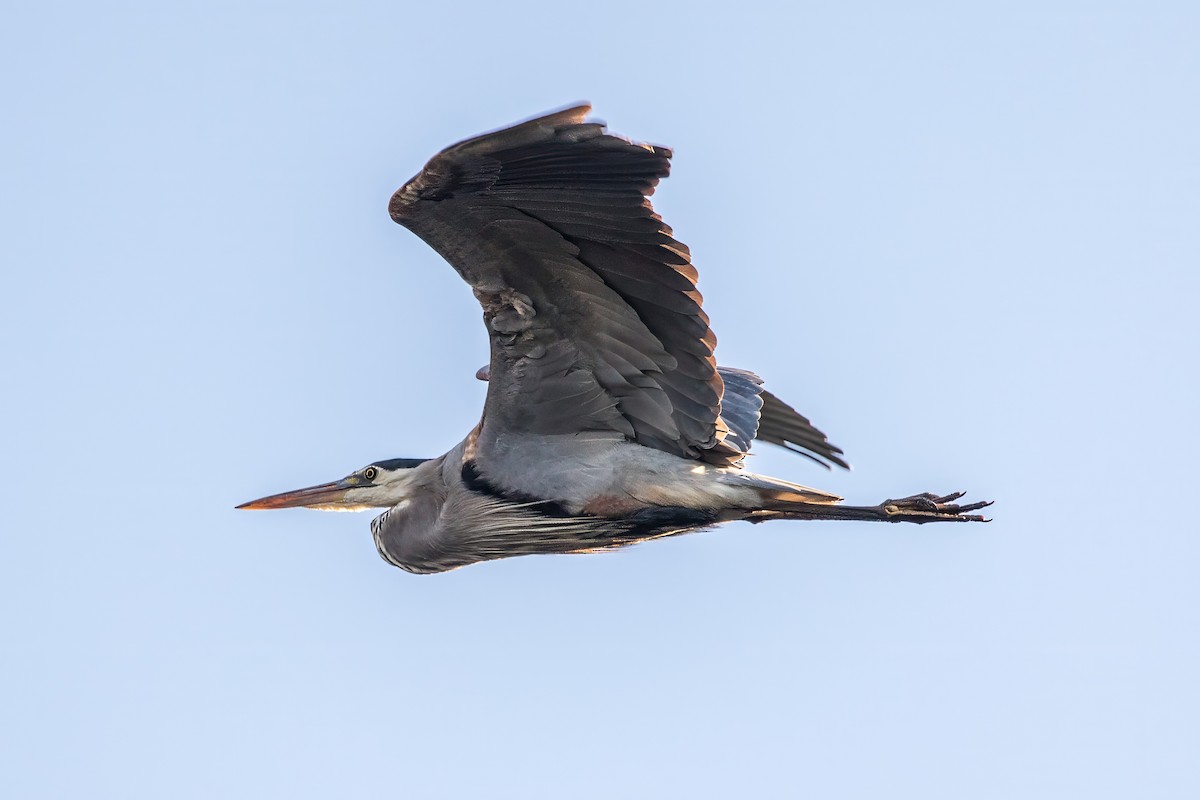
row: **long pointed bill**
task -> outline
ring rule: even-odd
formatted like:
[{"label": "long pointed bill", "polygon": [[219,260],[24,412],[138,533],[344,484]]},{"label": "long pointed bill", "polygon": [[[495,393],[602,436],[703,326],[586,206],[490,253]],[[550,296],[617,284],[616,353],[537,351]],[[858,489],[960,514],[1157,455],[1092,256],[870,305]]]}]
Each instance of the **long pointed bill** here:
[{"label": "long pointed bill", "polygon": [[300,507],[319,508],[323,506],[337,506],[343,503],[346,492],[355,485],[345,480],[337,481],[265,497],[239,505],[236,509],[261,510]]}]

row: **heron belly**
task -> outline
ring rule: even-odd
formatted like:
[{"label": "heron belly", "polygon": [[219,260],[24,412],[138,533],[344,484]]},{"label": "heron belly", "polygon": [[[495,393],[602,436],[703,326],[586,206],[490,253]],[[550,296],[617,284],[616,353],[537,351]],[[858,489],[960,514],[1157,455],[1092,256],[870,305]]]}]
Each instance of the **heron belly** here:
[{"label": "heron belly", "polygon": [[758,495],[751,488],[726,483],[722,475],[730,469],[713,467],[630,442],[619,435],[604,433],[585,433],[559,436],[508,435],[486,447],[480,445],[476,460],[480,473],[492,486],[513,496],[556,502],[568,512],[613,518],[624,518],[642,509],[656,507],[709,509],[753,505]]}]

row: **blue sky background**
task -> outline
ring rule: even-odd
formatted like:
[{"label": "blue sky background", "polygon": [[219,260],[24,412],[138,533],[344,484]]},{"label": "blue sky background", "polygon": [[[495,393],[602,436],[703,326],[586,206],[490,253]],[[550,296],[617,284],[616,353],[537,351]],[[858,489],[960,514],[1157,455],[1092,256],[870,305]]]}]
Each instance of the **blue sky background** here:
[{"label": "blue sky background", "polygon": [[[7,797],[452,797],[1192,798],[1200,795],[1200,647],[1196,476],[1200,263],[1200,11],[1188,3],[830,4],[209,3],[27,4],[9,9],[0,36],[5,122],[0,128],[0,354],[4,363],[0,585],[0,779]],[[656,194],[657,207],[693,251],[725,364],[755,369],[845,448],[855,472],[828,475],[792,455],[763,448],[753,467],[860,501],[963,488],[998,501],[990,527],[790,523],[738,526],[600,556],[517,558],[432,577],[407,576],[377,558],[364,515],[234,512],[237,502],[337,477],[380,457],[440,455],[479,419],[487,344],[469,288],[426,246],[386,217],[387,196],[447,143],[585,98],[616,132],[675,148],[675,174]]]}]

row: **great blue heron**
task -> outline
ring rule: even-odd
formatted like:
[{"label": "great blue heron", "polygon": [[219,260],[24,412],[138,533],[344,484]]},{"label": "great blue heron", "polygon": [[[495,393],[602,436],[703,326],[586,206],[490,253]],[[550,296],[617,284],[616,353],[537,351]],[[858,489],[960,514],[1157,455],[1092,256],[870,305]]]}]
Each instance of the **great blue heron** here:
[{"label": "great blue heron", "polygon": [[491,345],[490,363],[478,375],[489,382],[482,420],[461,443],[439,458],[376,461],[338,481],[252,501],[239,508],[387,509],[371,523],[374,540],[383,559],[410,572],[431,573],[505,556],[592,551],[693,531],[727,521],[789,519],[874,520],[897,522],[984,521],[975,512],[990,503],[954,504],[963,494],[915,496],[871,506],[845,506],[836,495],[744,470],[740,466],[755,437],[783,446],[844,467],[838,450],[804,417],[763,389],[757,375],[715,365],[714,344],[688,250],[653,211],[648,197],[669,170],[670,151],[607,134],[603,123],[584,121],[591,107],[583,104],[461,142],[442,151],[390,198],[389,215],[439,252],[473,289],[480,302]]}]

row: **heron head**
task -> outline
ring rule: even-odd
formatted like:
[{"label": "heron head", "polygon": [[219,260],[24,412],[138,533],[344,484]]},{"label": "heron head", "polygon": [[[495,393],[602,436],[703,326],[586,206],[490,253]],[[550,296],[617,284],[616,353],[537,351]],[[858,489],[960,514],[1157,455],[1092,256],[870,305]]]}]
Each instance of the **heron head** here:
[{"label": "heron head", "polygon": [[425,463],[429,459],[391,459],[375,462],[336,481],[265,497],[239,505],[238,509],[256,510],[301,507],[330,511],[358,511],[374,508],[392,507],[408,497],[412,480],[419,465]]}]

